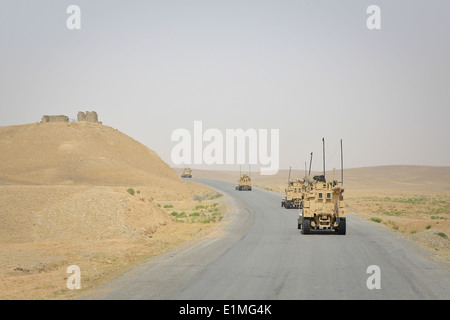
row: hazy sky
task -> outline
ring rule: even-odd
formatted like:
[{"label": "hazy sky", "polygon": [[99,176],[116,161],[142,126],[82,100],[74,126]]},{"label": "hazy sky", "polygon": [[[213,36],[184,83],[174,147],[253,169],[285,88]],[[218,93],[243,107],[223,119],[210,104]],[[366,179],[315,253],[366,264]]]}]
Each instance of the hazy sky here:
[{"label": "hazy sky", "polygon": [[[280,167],[303,169],[311,151],[315,153],[314,169],[321,169],[321,138],[325,137],[327,144],[327,168],[339,167],[339,139],[344,139],[345,167],[399,164],[432,165],[450,165],[450,1],[377,1],[204,0],[114,1],[42,1],[0,0],[0,126],[38,122],[44,114],[63,114],[75,119],[78,111],[97,111],[103,124],[116,128],[153,149],[171,165],[171,133],[178,128],[193,130],[194,120],[202,120],[204,129],[280,129]],[[368,30],[366,8],[373,3],[381,7],[381,30]],[[72,4],[81,7],[81,30],[68,30],[66,8]]]}]

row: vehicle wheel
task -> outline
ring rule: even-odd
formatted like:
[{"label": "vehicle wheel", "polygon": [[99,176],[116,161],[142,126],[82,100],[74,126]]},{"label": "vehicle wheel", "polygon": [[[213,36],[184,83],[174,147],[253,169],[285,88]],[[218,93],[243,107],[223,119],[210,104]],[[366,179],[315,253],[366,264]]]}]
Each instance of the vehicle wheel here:
[{"label": "vehicle wheel", "polygon": [[291,202],[289,201],[287,201],[285,205],[286,210],[287,209],[290,209],[291,205]]},{"label": "vehicle wheel", "polygon": [[303,218],[302,227],[302,234],[309,234],[311,227],[311,223],[310,219],[306,218]]},{"label": "vehicle wheel", "polygon": [[346,219],[340,219],[340,221],[337,231],[339,235],[345,235],[346,233]]}]

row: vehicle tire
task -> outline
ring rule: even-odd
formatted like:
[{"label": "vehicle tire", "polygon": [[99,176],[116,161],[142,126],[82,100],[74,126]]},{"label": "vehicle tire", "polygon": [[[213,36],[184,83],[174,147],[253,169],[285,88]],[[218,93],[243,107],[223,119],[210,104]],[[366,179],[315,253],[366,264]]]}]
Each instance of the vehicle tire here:
[{"label": "vehicle tire", "polygon": [[285,207],[286,209],[290,209],[291,205],[291,201],[286,201]]},{"label": "vehicle tire", "polygon": [[309,234],[311,227],[311,223],[310,219],[306,218],[303,218],[302,227],[302,234]]},{"label": "vehicle tire", "polygon": [[337,231],[339,235],[345,235],[346,233],[346,219],[342,219],[341,217],[340,221]]}]

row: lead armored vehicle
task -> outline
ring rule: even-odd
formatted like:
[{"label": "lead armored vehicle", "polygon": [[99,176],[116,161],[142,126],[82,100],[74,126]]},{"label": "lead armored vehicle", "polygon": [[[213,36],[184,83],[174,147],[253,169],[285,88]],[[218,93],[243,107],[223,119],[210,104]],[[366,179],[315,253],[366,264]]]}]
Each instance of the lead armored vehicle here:
[{"label": "lead armored vehicle", "polygon": [[346,235],[346,225],[345,204],[343,196],[344,190],[336,180],[330,181],[326,181],[324,175],[309,177],[306,180],[306,189],[305,196],[302,202],[302,208],[300,209],[298,221],[298,229],[301,229],[302,234],[308,234],[313,230],[326,229],[333,230],[342,235]]},{"label": "lead armored vehicle", "polygon": [[325,141],[323,137],[323,175],[310,176],[311,171],[312,153],[311,154],[310,169],[309,174],[305,179],[305,193],[299,213],[298,222],[298,229],[301,229],[301,234],[307,234],[314,230],[326,229],[333,230],[339,234],[346,235],[346,222],[343,180],[343,158],[342,139],[341,142],[341,179],[340,183],[336,180],[326,180],[325,172]]}]

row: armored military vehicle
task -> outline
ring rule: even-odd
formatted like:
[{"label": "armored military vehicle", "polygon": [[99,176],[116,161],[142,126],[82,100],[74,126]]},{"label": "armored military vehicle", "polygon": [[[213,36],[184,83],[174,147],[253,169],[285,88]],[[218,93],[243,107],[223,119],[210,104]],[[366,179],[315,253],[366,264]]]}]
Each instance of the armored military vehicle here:
[{"label": "armored military vehicle", "polygon": [[286,190],[285,188],[285,195],[283,199],[281,201],[281,207],[285,207],[286,209],[295,208],[300,208],[303,195],[304,188],[303,185],[303,181],[298,179],[294,180],[291,181],[291,168],[289,169],[288,182],[288,186]]},{"label": "armored military vehicle", "polygon": [[251,183],[251,178],[246,174],[242,174],[241,173],[240,178],[236,187],[236,190],[243,191],[250,191],[252,190]]},{"label": "armored military vehicle", "polygon": [[181,176],[183,178],[192,178],[192,170],[189,168],[185,168]]},{"label": "armored military vehicle", "polygon": [[289,181],[288,187],[285,191],[285,195],[281,202],[281,206],[287,208],[285,209],[296,208],[300,208],[304,196],[305,188],[304,182],[302,180],[296,179],[298,180]]},{"label": "armored military vehicle", "polygon": [[303,234],[308,234],[311,230],[326,229],[334,230],[340,234],[346,235],[346,225],[345,204],[343,196],[344,189],[339,184],[336,180],[330,181],[326,181],[325,176],[321,175],[320,176],[308,177],[306,183],[306,189],[305,196],[302,202],[302,207],[300,210],[298,221],[298,229],[301,229]]},{"label": "armored military vehicle", "polygon": [[336,180],[327,181],[325,175],[325,160],[324,163],[324,175],[317,175],[313,177],[309,176],[305,178],[305,195],[299,212],[298,225],[298,229],[301,229],[302,234],[308,234],[313,230],[326,229],[333,230],[342,235],[346,235],[346,225],[345,204],[343,195],[344,191],[343,184],[343,168],[342,145],[341,139],[341,183]]}]

